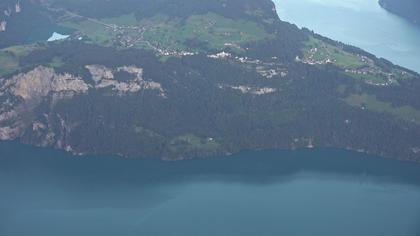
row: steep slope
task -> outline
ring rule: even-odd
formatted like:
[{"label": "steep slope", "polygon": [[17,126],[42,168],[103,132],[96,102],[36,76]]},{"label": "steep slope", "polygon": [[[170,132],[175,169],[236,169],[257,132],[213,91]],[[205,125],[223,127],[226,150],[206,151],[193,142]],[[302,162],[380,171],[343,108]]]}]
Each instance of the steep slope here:
[{"label": "steep slope", "polygon": [[48,13],[54,23],[75,31],[68,40],[55,42],[13,46],[0,50],[0,138],[4,140],[18,139],[29,144],[63,149],[76,153],[109,153],[132,157],[156,157],[170,159],[179,159],[231,153],[246,149],[276,148],[329,147],[352,149],[398,159],[420,161],[420,109],[419,98],[420,81],[419,75],[356,48],[333,41],[279,20],[272,2],[265,0],[193,0],[187,1],[167,0],[154,1],[146,0],[82,0],[78,1],[44,0],[37,5]]}]

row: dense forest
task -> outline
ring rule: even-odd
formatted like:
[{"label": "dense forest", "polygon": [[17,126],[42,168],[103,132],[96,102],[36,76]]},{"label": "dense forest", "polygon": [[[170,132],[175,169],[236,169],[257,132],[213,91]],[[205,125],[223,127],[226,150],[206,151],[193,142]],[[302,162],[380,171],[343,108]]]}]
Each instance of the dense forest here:
[{"label": "dense forest", "polygon": [[[336,42],[277,19],[273,3],[267,0],[191,0],[187,1],[165,0],[156,1],[144,0],[88,0],[72,1],[48,0],[37,6],[48,12],[52,10],[49,20],[60,27],[71,27],[75,32],[66,40],[26,45],[16,45],[0,50],[0,60],[4,62],[0,68],[0,140],[16,139],[33,145],[59,148],[75,153],[106,153],[132,157],[155,157],[169,159],[190,158],[232,153],[247,149],[334,147],[372,153],[390,158],[420,161],[420,132],[419,75],[354,47]],[[0,43],[7,44],[1,37]]]},{"label": "dense forest", "polygon": [[382,7],[391,12],[401,16],[407,19],[416,24],[420,24],[420,1],[416,0],[380,0],[379,2]]}]

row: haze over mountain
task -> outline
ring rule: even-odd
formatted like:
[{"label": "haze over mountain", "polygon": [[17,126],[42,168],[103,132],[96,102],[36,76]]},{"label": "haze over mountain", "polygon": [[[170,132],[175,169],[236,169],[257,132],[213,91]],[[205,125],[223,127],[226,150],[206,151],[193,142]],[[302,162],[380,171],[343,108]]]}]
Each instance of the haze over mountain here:
[{"label": "haze over mountain", "polygon": [[[156,157],[168,159],[180,159],[232,153],[247,149],[334,147],[371,153],[390,158],[420,161],[420,93],[420,81],[417,73],[395,65],[360,49],[328,39],[280,20],[273,3],[268,0],[188,0],[184,1],[168,0],[88,0],[66,1],[60,0],[16,1],[6,0],[0,5],[3,15],[1,19],[0,48],[0,140],[17,140],[32,145],[62,149],[75,153],[106,153],[134,157]],[[27,41],[28,37],[41,38],[50,35],[52,30],[71,35],[68,39],[48,43]]]},{"label": "haze over mountain", "polygon": [[416,0],[380,0],[379,2],[382,7],[389,11],[405,18],[414,23],[418,25],[420,25],[420,1]]}]

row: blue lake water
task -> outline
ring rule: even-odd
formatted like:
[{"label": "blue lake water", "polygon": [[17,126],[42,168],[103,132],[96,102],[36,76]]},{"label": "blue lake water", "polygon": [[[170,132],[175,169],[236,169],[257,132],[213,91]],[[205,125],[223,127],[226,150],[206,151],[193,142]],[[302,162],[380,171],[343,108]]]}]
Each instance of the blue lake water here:
[{"label": "blue lake water", "polygon": [[0,236],[60,236],[88,235],[93,236],[130,235],[175,235],[208,236],[212,235],[247,236],[272,236],[276,235],[301,236],[416,236],[420,235],[420,165],[387,160],[356,153],[330,149],[318,150],[245,152],[231,157],[177,162],[168,162],[153,160],[131,160],[103,156],[75,157],[58,151],[34,148],[12,143],[0,143]]},{"label": "blue lake water", "polygon": [[306,27],[320,34],[342,42],[357,46],[376,55],[387,59],[395,63],[411,69],[420,72],[420,27],[411,23],[400,17],[389,13],[380,7],[377,0],[273,0],[276,5],[277,11],[281,19],[295,24],[300,27]]}]

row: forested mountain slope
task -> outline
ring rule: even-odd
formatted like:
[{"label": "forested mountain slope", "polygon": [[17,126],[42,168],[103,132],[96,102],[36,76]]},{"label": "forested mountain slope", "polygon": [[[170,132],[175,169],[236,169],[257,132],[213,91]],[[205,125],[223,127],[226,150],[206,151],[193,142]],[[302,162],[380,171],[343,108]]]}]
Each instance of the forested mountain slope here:
[{"label": "forested mountain slope", "polygon": [[232,153],[247,149],[321,147],[332,147],[363,151],[391,158],[420,161],[420,84],[419,75],[354,47],[333,41],[279,20],[272,2],[268,0],[81,0],[75,1],[53,0],[27,1],[36,6],[31,14],[40,14],[48,18],[47,22],[38,26],[62,27],[72,33],[68,39],[54,42],[9,45],[18,34],[6,29],[3,33],[8,37],[0,37],[0,45],[6,45],[0,51],[0,140],[16,140],[33,145],[59,148],[75,153],[108,153],[131,157],[155,157],[169,159],[180,159]]},{"label": "forested mountain slope", "polygon": [[382,7],[391,12],[401,16],[407,19],[416,24],[420,25],[420,1],[416,0],[380,0],[379,2]]}]

